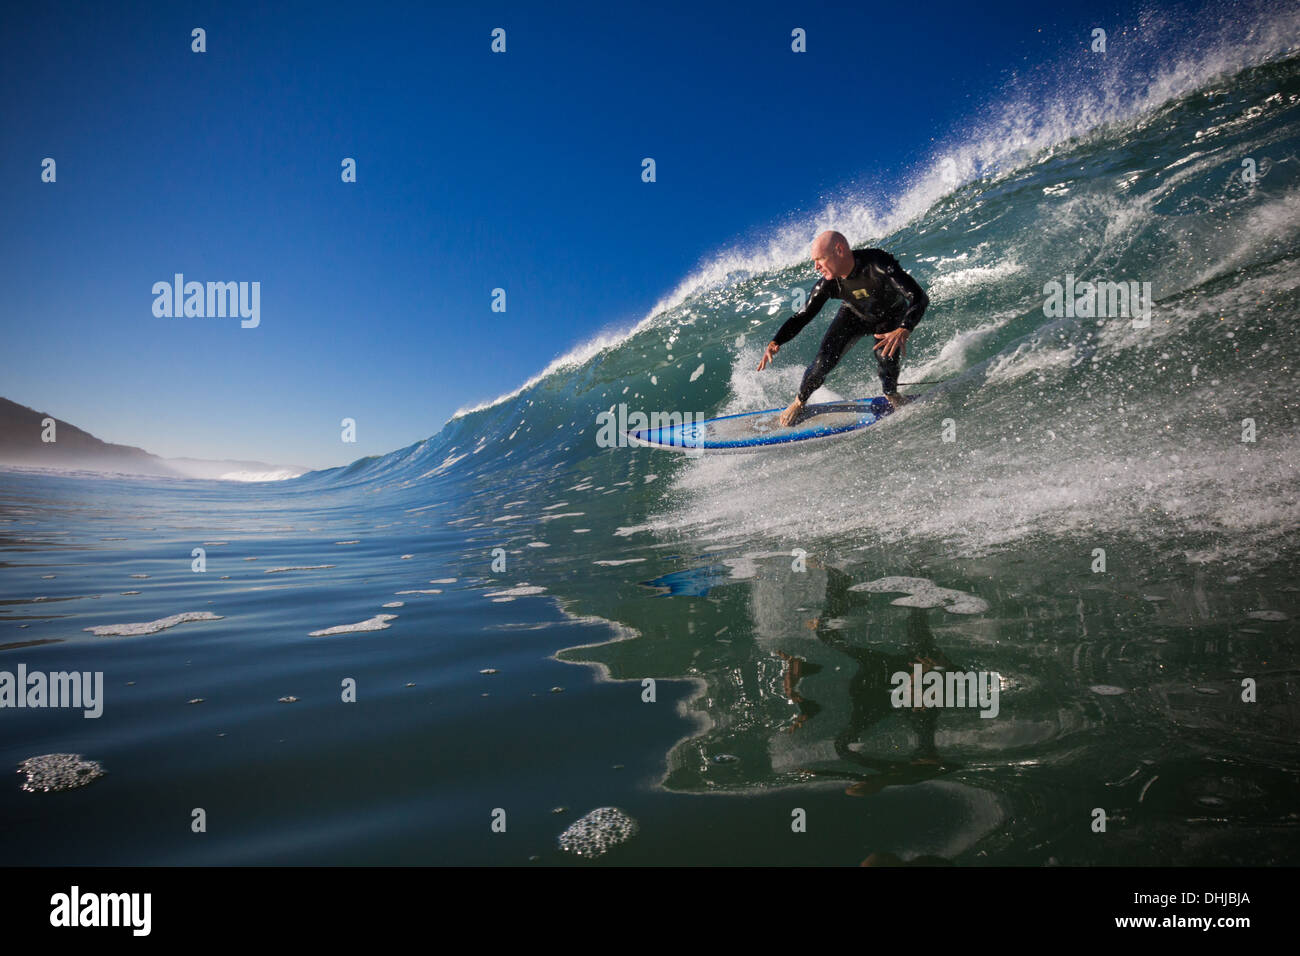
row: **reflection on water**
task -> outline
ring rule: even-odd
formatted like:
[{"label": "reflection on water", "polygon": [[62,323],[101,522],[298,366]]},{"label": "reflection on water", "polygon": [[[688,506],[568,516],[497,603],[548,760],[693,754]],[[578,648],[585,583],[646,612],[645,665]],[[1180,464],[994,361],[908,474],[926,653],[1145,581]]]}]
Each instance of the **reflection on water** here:
[{"label": "reflection on water", "polygon": [[[843,794],[846,820],[890,794],[923,793],[930,809],[872,862],[950,859],[979,842],[981,853],[1020,863],[1032,849],[1048,843],[1055,862],[1122,862],[1141,832],[1192,840],[1207,820],[1230,821],[1238,830],[1240,858],[1267,844],[1267,832],[1294,819],[1297,717],[1293,685],[1295,654],[1281,629],[1264,634],[1233,591],[1207,589],[1205,579],[1104,583],[1087,574],[1052,573],[1058,558],[1038,553],[1039,578],[1015,561],[985,564],[981,581],[959,580],[953,568],[934,583],[989,602],[983,614],[952,613],[953,601],[930,608],[906,606],[907,599],[862,588],[881,569],[839,567],[775,553],[710,557],[710,564],[655,580],[711,580],[711,590],[679,590],[677,614],[647,617],[644,601],[610,610],[623,623],[642,631],[642,638],[566,652],[561,659],[601,661],[615,678],[686,677],[700,686],[690,705],[701,718],[700,729],[671,748],[662,786],[676,792],[758,794],[782,789],[831,788]],[[971,706],[895,706],[892,699],[900,674],[994,672],[1000,705],[986,717]],[[1253,703],[1244,701],[1241,680],[1248,670],[1269,691]],[[1091,814],[1100,807],[1108,816],[1108,838],[1089,840]],[[717,581],[720,566],[732,570],[730,582]],[[1183,851],[1170,845],[1164,863]]]}]

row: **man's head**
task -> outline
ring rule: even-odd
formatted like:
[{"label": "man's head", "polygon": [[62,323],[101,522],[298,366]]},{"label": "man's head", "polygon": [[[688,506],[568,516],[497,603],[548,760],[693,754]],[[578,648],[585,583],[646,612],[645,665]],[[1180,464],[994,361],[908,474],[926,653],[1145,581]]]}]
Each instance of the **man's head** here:
[{"label": "man's head", "polygon": [[812,256],[816,270],[825,278],[844,278],[853,270],[855,263],[847,238],[837,231],[827,230],[818,235],[812,245]]}]

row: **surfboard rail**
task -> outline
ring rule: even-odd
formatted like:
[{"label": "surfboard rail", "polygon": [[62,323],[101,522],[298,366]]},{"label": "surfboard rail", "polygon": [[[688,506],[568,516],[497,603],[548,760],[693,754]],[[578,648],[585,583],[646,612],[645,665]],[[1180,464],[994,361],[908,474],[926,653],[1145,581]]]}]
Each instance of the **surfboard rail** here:
[{"label": "surfboard rail", "polygon": [[626,430],[624,434],[630,445],[673,451],[690,455],[730,453],[752,453],[779,449],[807,447],[854,434],[892,413],[894,409],[883,396],[808,405],[793,426],[780,426],[778,419],[783,407],[716,417],[700,422],[691,422],[651,428]]}]

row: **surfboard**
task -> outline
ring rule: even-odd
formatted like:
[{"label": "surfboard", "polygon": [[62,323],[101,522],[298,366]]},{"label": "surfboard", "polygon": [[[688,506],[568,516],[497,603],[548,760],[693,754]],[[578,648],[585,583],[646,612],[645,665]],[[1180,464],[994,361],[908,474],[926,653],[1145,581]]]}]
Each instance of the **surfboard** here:
[{"label": "surfboard", "polygon": [[715,453],[750,453],[797,447],[848,436],[872,425],[893,411],[886,397],[878,397],[809,405],[805,407],[799,419],[791,426],[780,426],[778,419],[784,407],[718,417],[698,422],[689,422],[625,431],[629,444],[693,454]]}]

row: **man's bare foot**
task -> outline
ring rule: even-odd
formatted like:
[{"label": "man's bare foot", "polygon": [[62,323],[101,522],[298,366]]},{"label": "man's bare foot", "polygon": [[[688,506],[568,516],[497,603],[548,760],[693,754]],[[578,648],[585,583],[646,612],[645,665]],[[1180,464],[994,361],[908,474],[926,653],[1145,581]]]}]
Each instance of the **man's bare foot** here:
[{"label": "man's bare foot", "polygon": [[910,401],[910,399],[896,392],[888,393],[884,396],[889,402],[893,410],[897,410]]},{"label": "man's bare foot", "polygon": [[779,417],[779,421],[782,426],[790,426],[795,422],[804,407],[804,403],[796,398]]}]

